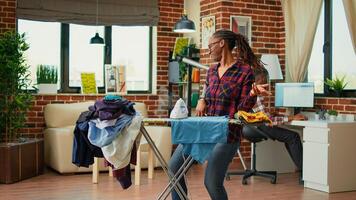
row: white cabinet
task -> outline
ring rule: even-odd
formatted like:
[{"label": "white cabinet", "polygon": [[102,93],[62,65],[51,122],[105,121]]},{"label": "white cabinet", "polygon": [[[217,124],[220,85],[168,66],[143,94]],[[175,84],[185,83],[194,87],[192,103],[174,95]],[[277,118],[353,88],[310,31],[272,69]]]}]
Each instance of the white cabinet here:
[{"label": "white cabinet", "polygon": [[319,183],[319,184],[324,186],[327,187],[328,167],[328,144],[322,144],[314,142],[311,142],[305,141],[303,145],[304,152],[303,153],[303,160],[305,164],[303,166],[303,180],[307,183],[311,182],[315,183]]},{"label": "white cabinet", "polygon": [[303,173],[304,187],[331,193],[336,192],[349,191],[356,190],[356,122],[345,122],[315,121],[293,121],[291,125],[304,126],[303,133]]}]

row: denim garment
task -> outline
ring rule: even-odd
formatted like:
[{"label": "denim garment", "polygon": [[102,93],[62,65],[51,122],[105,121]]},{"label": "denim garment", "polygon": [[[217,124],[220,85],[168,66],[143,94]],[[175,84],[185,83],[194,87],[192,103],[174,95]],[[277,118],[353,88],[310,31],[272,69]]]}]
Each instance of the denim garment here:
[{"label": "denim garment", "polygon": [[135,143],[136,143],[138,147],[141,137],[140,131],[142,120],[143,119],[141,115],[136,115],[132,120],[131,124],[126,128],[122,131],[123,132],[117,136],[110,144],[105,146],[101,148],[105,159],[115,167],[115,169],[120,169],[127,166],[130,162],[130,158],[133,147]]},{"label": "denim garment", "polygon": [[94,122],[90,121],[89,124],[88,138],[91,143],[96,146],[101,147],[108,145],[122,132],[122,130],[130,124],[134,116],[123,114],[117,119],[115,126],[106,127],[103,129],[98,128]]},{"label": "denim garment", "polygon": [[[226,200],[228,199],[226,191],[224,187],[224,181],[226,172],[229,164],[232,160],[236,152],[239,147],[239,141],[236,143],[230,143],[226,144],[222,143],[217,143],[208,157],[208,162],[206,167],[205,172],[204,184],[212,200]],[[175,174],[179,169],[187,156],[183,152],[183,146],[179,144],[169,162],[169,169]],[[180,178],[179,182],[185,192],[187,192],[187,187],[184,178]],[[172,200],[178,200],[180,199],[178,195],[174,189],[172,192]]]},{"label": "denim garment", "polygon": [[190,117],[185,119],[177,120],[171,120],[172,134],[172,144],[183,144],[183,150],[186,155],[192,155],[193,159],[201,163],[205,161],[216,144],[217,143],[227,143],[228,127],[228,118],[224,116],[219,116],[215,117]]},{"label": "denim garment", "polygon": [[92,116],[93,112],[87,111],[81,113],[76,123],[76,125],[74,131],[73,143],[72,158],[72,163],[79,167],[90,167],[88,166],[94,163],[94,157],[103,157],[103,154],[101,148],[95,146],[90,143],[87,136],[89,127],[88,123],[90,120]]}]

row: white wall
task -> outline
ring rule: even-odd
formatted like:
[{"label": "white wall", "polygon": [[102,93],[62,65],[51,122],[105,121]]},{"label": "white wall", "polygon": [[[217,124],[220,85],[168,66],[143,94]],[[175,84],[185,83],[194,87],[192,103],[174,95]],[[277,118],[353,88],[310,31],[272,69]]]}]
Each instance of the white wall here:
[{"label": "white wall", "polygon": [[187,37],[191,37],[192,39],[190,44],[195,43],[197,48],[201,48],[200,31],[200,0],[185,0],[184,2],[184,6],[186,10],[188,17],[188,19],[192,20],[194,22],[196,30],[196,32],[192,33],[185,33],[184,36]]}]

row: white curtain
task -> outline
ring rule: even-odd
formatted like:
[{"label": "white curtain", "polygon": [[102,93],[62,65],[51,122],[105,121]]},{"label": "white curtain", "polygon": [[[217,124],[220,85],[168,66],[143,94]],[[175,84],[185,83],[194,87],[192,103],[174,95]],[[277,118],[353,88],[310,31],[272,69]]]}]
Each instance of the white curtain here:
[{"label": "white curtain", "polygon": [[305,80],[307,72],[307,68],[311,53],[315,34],[322,5],[322,0],[281,0],[282,4],[283,11],[285,23],[286,39],[286,82],[302,82]]},{"label": "white curtain", "polygon": [[343,3],[347,20],[348,22],[348,26],[355,53],[356,55],[356,0],[343,0]]}]

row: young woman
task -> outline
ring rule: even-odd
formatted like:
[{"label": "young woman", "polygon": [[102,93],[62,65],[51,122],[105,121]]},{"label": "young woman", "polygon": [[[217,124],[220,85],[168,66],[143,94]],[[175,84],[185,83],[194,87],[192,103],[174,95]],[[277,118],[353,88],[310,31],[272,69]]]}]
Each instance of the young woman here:
[{"label": "young woman", "polygon": [[[201,116],[205,115],[212,116],[229,116],[231,119],[238,110],[250,111],[256,101],[256,95],[270,93],[265,89],[268,85],[253,85],[254,79],[251,66],[261,66],[260,62],[251,49],[245,37],[228,30],[218,30],[209,40],[209,53],[211,57],[217,64],[209,68],[206,79],[204,98],[200,99],[197,106],[196,111],[197,116]],[[229,125],[229,133],[227,143],[217,143],[208,159],[204,182],[206,188],[212,200],[223,200],[228,199],[223,183],[228,166],[238,149],[240,142],[240,135],[241,131],[239,126],[235,126]],[[183,156],[182,145],[179,145],[175,151],[169,163],[170,170],[175,173],[180,167],[184,160]],[[182,188],[187,191],[185,180],[183,177],[180,181]],[[179,200],[177,193],[173,190],[172,195],[172,200]],[[234,58],[233,50],[236,49],[238,59]]]}]

